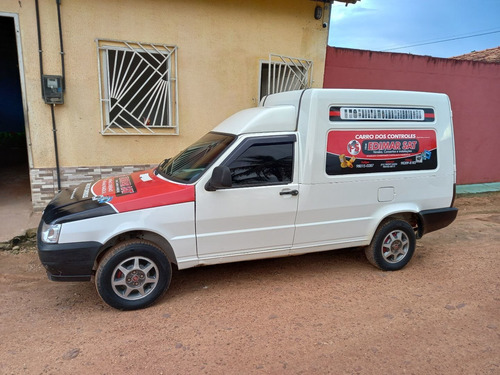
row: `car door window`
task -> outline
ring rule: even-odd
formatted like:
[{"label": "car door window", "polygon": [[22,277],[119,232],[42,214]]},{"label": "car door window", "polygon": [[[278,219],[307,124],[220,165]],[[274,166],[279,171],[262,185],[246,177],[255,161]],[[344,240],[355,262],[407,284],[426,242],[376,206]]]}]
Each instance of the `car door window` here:
[{"label": "car door window", "polygon": [[292,182],[293,168],[294,142],[276,142],[278,143],[252,144],[228,165],[232,176],[232,183],[233,187],[259,186],[265,185],[287,184]]}]

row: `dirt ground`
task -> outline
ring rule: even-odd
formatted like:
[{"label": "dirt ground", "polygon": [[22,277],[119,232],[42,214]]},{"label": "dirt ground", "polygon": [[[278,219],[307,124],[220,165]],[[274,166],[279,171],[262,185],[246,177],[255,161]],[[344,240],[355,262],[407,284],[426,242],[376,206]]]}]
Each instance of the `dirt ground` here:
[{"label": "dirt ground", "polygon": [[302,256],[175,271],[170,289],[161,301],[148,309],[131,312],[121,312],[108,307],[99,299],[92,283],[55,283],[48,280],[34,250],[0,251],[0,297],[0,374],[320,374],[500,374],[500,193],[458,197],[459,217],[450,227],[430,234],[418,241],[415,256],[405,269],[393,273],[378,271],[367,262],[362,251],[335,251]]}]

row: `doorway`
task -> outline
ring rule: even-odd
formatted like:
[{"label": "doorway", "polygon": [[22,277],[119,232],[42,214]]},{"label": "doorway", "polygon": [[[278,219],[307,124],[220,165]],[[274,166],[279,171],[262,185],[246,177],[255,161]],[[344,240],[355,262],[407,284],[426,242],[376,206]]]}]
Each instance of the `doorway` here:
[{"label": "doorway", "polygon": [[0,218],[5,226],[11,221],[13,217],[21,212],[28,213],[32,212],[30,177],[30,160],[27,134],[25,102],[23,90],[24,84],[24,71],[22,64],[20,45],[18,15],[0,12],[0,192]]}]

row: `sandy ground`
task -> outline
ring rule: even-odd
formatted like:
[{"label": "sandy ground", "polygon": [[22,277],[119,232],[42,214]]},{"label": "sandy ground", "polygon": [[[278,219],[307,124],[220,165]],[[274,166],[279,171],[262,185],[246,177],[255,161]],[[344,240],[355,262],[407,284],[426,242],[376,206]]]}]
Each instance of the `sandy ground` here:
[{"label": "sandy ground", "polygon": [[3,145],[0,148],[0,177],[0,213],[0,243],[9,241],[15,236],[23,235],[27,229],[37,227],[41,217],[41,212],[37,213],[33,213],[33,206],[31,200],[30,178],[27,157],[27,151],[20,149],[5,149]]},{"label": "sandy ground", "polygon": [[48,281],[34,250],[0,253],[1,286],[0,327],[0,374],[281,374],[500,374],[500,193],[472,196],[461,196],[455,205],[460,208],[459,218],[448,228],[428,235],[419,241],[414,258],[405,269],[393,273],[378,271],[367,262],[362,251],[335,251],[295,257],[208,267],[174,272],[171,288],[163,299],[148,309],[131,312],[121,312],[108,307],[98,297],[92,283],[57,283]]}]

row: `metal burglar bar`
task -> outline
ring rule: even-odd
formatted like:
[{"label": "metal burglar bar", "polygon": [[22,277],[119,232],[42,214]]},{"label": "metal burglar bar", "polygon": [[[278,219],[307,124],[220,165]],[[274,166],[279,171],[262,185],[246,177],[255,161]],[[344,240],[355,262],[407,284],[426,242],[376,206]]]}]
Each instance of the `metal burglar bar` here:
[{"label": "metal burglar bar", "polygon": [[96,39],[98,53],[99,83],[101,106],[101,135],[178,135],[177,59],[177,47],[163,44],[155,44],[127,41]]},{"label": "metal burglar bar", "polygon": [[287,91],[298,90],[312,87],[312,73],[313,61],[280,55],[270,54],[269,56],[268,71],[268,78],[266,94],[272,94]]}]

